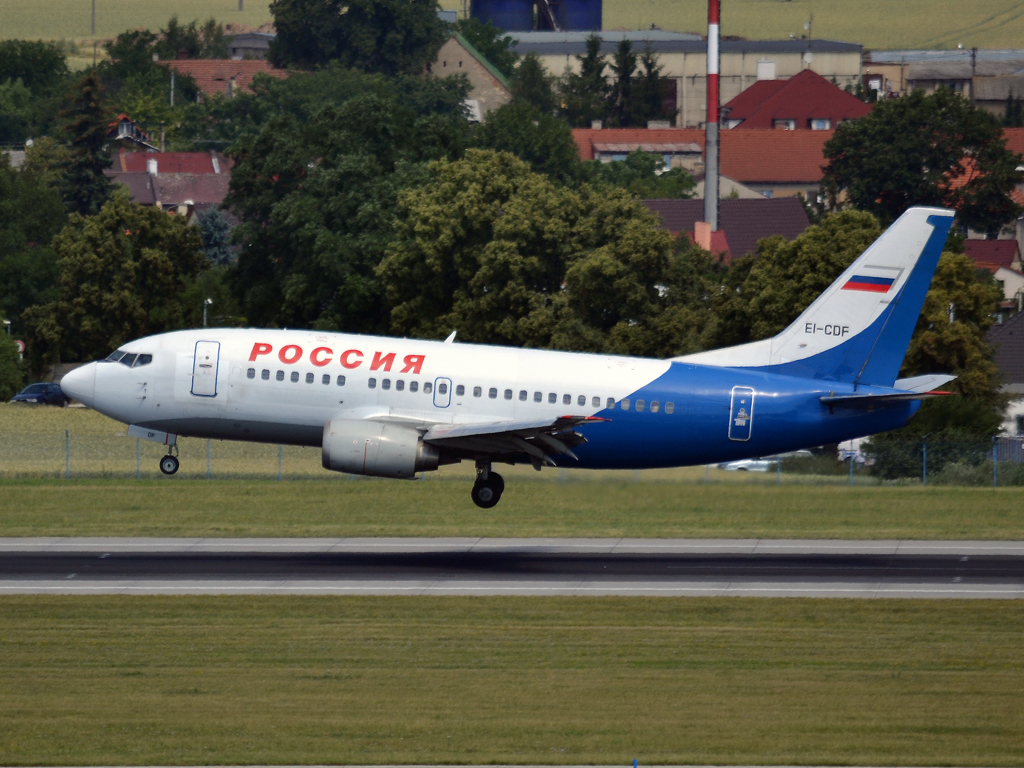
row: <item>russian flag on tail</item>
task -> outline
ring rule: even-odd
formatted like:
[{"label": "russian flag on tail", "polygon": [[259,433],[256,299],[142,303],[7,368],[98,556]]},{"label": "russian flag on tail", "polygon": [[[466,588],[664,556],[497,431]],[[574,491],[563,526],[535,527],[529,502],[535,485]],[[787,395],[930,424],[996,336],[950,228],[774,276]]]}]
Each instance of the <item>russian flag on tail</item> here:
[{"label": "russian flag on tail", "polygon": [[892,286],[895,281],[894,278],[879,277],[864,275],[855,275],[842,286],[842,290],[848,290],[881,293],[886,293]]}]

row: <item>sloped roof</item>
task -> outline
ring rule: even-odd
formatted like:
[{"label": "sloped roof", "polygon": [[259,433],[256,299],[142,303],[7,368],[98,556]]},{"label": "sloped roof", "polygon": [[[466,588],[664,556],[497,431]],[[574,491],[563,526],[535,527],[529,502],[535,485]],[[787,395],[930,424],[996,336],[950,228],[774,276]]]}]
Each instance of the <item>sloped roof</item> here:
[{"label": "sloped roof", "polygon": [[236,90],[250,90],[251,81],[257,73],[264,73],[270,76],[283,79],[289,77],[289,71],[273,68],[268,61],[261,59],[242,60],[220,59],[188,59],[184,60],[171,60],[158,62],[179,72],[191,76],[204,94],[211,95],[226,95],[230,80],[234,79]]},{"label": "sloped roof", "polygon": [[[810,129],[810,119],[829,119],[833,128],[841,122],[865,116],[871,111],[871,107],[809,69],[805,69],[786,81],[759,81],[725,105],[729,111],[727,119],[744,121],[736,128],[747,129],[772,129],[774,119],[795,120],[797,130]],[[771,87],[773,82],[781,82],[781,86]]]},{"label": "sloped roof", "polygon": [[988,269],[993,272],[1000,267],[1010,268],[1018,256],[1018,248],[1016,240],[965,240],[964,244],[965,254],[974,262],[977,267]]},{"label": "sloped roof", "polygon": [[144,173],[148,171],[148,161],[156,160],[158,173],[210,174],[227,173],[233,165],[232,161],[219,153],[199,152],[128,152],[120,151],[114,161],[115,168],[123,172]]},{"label": "sloped roof", "polygon": [[177,205],[190,201],[195,204],[205,203],[220,204],[227,195],[231,177],[225,174],[217,175],[169,174],[158,174],[155,179],[157,199],[164,205]]},{"label": "sloped roof", "polygon": [[1024,128],[1003,128],[1003,135],[1006,142],[1007,149],[1016,154],[1024,156]]},{"label": "sloped roof", "polygon": [[151,177],[148,173],[124,172],[113,170],[107,170],[104,174],[115,183],[119,183],[127,187],[134,201],[142,205],[156,205],[156,196]]},{"label": "sloped roof", "polygon": [[503,73],[499,70],[474,47],[469,42],[466,38],[456,31],[453,36],[460,45],[488,71],[505,89],[511,91],[510,83]]},{"label": "sloped roof", "polygon": [[[745,184],[758,183],[819,183],[823,174],[822,167],[826,162],[823,153],[824,144],[833,136],[833,131],[792,131],[751,129],[722,131],[720,135],[721,174]],[[582,160],[594,160],[594,144],[646,144],[693,143],[699,145],[703,152],[705,133],[699,129],[574,129],[572,133]]]},{"label": "sloped roof", "polygon": [[985,341],[995,348],[993,361],[1002,375],[1006,384],[1024,384],[1024,313],[1017,313],[1000,324],[993,325],[985,336]]},{"label": "sloped roof", "polygon": [[[800,235],[810,224],[805,209],[797,197],[779,197],[777,198],[743,199],[725,198],[720,201],[720,230],[725,232],[732,258],[736,258],[755,251],[759,239],[779,234],[790,241]],[[643,201],[650,211],[660,214],[665,229],[673,233],[693,232],[695,222],[704,220],[704,200],[653,199]]]}]

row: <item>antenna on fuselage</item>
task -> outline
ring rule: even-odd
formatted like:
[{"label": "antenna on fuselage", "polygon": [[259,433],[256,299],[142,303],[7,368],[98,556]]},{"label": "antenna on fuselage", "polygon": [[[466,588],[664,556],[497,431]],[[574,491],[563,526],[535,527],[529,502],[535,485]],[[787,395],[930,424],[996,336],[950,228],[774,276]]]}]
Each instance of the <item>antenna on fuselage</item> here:
[{"label": "antenna on fuselage", "polygon": [[450,344],[454,343],[457,331],[453,331],[444,341],[445,344]]}]

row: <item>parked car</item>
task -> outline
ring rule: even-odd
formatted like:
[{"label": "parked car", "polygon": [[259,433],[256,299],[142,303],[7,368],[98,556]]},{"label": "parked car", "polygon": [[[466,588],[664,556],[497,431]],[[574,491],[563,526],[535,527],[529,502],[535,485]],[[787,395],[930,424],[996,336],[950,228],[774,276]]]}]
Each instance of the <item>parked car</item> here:
[{"label": "parked car", "polygon": [[58,384],[50,383],[35,383],[28,386],[12,398],[11,402],[19,402],[38,403],[62,406],[67,406],[71,400],[64,393]]},{"label": "parked car", "polygon": [[729,471],[746,471],[767,472],[776,469],[776,465],[777,459],[798,458],[808,458],[812,456],[811,452],[807,450],[799,450],[782,454],[778,457],[774,456],[738,460],[719,464],[717,468]]}]

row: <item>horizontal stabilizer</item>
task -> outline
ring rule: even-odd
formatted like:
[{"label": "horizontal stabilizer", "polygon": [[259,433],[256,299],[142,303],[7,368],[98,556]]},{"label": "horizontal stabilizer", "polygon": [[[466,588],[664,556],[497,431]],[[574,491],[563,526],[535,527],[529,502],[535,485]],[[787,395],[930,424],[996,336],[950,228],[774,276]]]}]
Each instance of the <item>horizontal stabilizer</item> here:
[{"label": "horizontal stabilizer", "polygon": [[954,393],[940,391],[930,391],[926,392],[907,392],[826,396],[819,398],[824,405],[863,408],[869,408],[897,402],[920,400],[933,397],[949,395]]},{"label": "horizontal stabilizer", "polygon": [[957,378],[955,375],[943,374],[931,374],[897,380],[893,386],[895,389],[913,392],[928,392],[939,388]]}]

